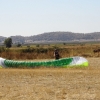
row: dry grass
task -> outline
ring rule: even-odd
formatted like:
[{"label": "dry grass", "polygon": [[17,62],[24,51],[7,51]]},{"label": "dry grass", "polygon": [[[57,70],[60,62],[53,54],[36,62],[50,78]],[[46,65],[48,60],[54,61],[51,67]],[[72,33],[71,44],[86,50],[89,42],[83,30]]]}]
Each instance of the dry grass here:
[{"label": "dry grass", "polygon": [[100,100],[100,62],[100,58],[87,58],[89,62],[89,67],[87,68],[76,68],[72,69],[68,68],[48,68],[30,69],[0,69],[0,100]]}]

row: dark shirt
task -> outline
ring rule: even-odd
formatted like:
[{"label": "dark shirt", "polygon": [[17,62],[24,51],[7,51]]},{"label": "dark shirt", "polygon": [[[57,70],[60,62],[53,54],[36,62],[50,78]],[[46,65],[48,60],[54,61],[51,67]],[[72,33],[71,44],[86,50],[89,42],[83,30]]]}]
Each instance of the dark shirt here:
[{"label": "dark shirt", "polygon": [[59,59],[59,55],[58,51],[55,51],[54,53],[55,59]]}]

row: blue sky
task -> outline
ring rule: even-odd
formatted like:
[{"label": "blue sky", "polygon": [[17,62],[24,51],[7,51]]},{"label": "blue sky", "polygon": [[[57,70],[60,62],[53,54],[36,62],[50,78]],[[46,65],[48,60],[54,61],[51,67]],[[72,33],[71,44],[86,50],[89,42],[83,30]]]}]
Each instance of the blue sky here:
[{"label": "blue sky", "polygon": [[6,37],[18,35],[27,36],[31,36],[44,33],[47,32],[66,31],[82,33],[99,32],[100,32],[100,0],[0,0],[0,36],[6,36]]}]

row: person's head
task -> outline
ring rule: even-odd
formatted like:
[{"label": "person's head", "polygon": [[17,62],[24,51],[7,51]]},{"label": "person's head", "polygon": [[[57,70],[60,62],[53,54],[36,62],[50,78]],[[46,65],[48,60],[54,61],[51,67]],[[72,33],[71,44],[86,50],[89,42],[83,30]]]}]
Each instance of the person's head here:
[{"label": "person's head", "polygon": [[56,48],[55,51],[58,51]]},{"label": "person's head", "polygon": [[57,51],[57,49],[54,50]]}]

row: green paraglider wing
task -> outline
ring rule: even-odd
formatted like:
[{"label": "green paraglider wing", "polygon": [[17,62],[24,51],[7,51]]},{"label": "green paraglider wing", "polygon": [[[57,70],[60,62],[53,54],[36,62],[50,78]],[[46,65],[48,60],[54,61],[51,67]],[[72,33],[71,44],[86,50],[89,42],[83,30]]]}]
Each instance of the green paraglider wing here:
[{"label": "green paraglider wing", "polygon": [[58,60],[54,60],[40,61],[21,61],[9,60],[1,58],[0,59],[0,66],[5,67],[21,67],[19,66],[28,67],[34,67],[32,68],[37,67],[43,66],[50,67],[61,67],[74,66],[78,65],[79,66],[88,66],[88,62],[84,57],[80,57],[78,56],[76,57],[62,58]]}]

